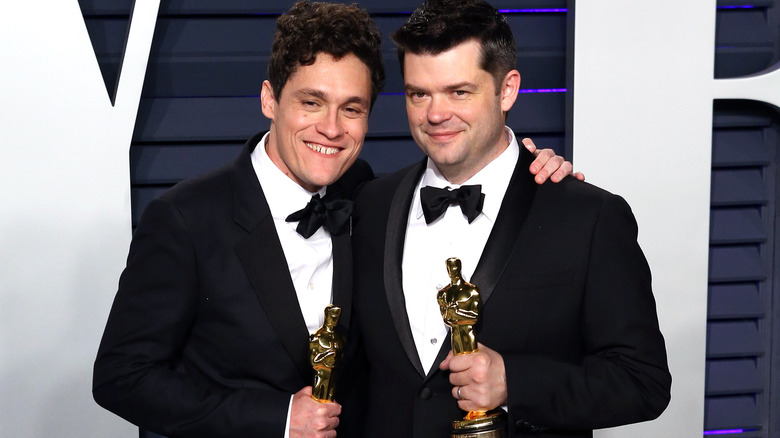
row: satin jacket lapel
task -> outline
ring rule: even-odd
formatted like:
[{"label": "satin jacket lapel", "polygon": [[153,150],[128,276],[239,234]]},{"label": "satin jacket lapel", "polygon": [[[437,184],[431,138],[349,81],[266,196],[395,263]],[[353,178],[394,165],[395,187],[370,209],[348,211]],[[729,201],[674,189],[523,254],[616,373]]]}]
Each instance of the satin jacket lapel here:
[{"label": "satin jacket lapel", "polygon": [[506,267],[533,202],[537,186],[528,170],[534,156],[523,147],[520,147],[521,153],[511,179],[496,220],[479,262],[472,277],[471,282],[479,287],[483,304],[488,300]]},{"label": "satin jacket lapel", "polygon": [[338,326],[342,328],[342,333],[346,334],[348,331],[351,313],[352,295],[352,265],[351,242],[349,234],[343,234],[341,235],[332,237],[333,249],[333,304],[338,305],[342,309],[339,321]]},{"label": "satin jacket lapel", "polygon": [[250,152],[259,140],[256,136],[238,158],[230,175],[234,198],[234,216],[236,223],[248,232],[246,239],[236,246],[236,253],[246,272],[268,320],[274,328],[281,343],[296,365],[304,381],[310,380],[311,372],[307,355],[309,333],[302,315],[281,244],[278,237],[269,208],[251,163]]},{"label": "satin jacket lapel", "polygon": [[420,375],[424,377],[425,373],[414,342],[406,308],[404,294],[402,286],[402,261],[406,227],[414,190],[427,161],[423,160],[418,166],[414,166],[403,178],[396,190],[391,202],[386,233],[384,261],[384,284],[391,315],[395,324],[396,332],[409,360]]}]

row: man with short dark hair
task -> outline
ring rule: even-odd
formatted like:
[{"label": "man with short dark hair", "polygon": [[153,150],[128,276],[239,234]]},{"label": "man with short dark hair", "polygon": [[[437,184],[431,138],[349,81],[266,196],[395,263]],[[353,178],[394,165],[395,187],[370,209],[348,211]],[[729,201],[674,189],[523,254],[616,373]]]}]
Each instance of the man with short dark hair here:
[{"label": "man with short dark hair", "polygon": [[[449,438],[451,424],[467,411],[487,411],[503,406],[509,417],[507,436],[590,437],[593,429],[654,419],[669,403],[671,379],[656,314],[649,267],[636,241],[638,229],[630,209],[622,198],[569,177],[557,184],[536,185],[527,169],[533,157],[519,145],[512,130],[505,126],[506,114],[516,101],[521,76],[514,66],[515,42],[505,18],[484,0],[429,0],[419,7],[394,35],[404,75],[408,121],[414,139],[428,157],[423,162],[366,184],[356,198],[354,234],[356,333],[360,333],[368,371],[363,437]],[[449,335],[436,300],[437,292],[448,283],[445,262],[449,257],[461,258],[463,278],[479,288],[482,302],[476,329],[478,352],[452,356]]]}]

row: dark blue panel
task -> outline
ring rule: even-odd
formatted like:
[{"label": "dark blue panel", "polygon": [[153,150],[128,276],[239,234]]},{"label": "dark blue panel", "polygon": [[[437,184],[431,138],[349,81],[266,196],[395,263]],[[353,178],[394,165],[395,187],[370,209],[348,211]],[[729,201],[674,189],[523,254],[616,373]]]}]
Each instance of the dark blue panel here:
[{"label": "dark blue panel", "polygon": [[773,49],[770,45],[769,47],[724,47],[716,49],[715,66],[715,79],[740,77],[763,71],[772,64],[774,57]]},{"label": "dark blue panel", "polygon": [[425,156],[411,137],[402,138],[386,138],[370,139],[366,141],[359,157],[369,162],[375,174],[380,174],[389,173],[421,160]]},{"label": "dark blue panel", "polygon": [[109,96],[112,103],[114,102],[116,89],[128,32],[129,18],[129,8],[119,15],[108,17],[85,17],[85,22],[90,39],[97,58],[100,70]]},{"label": "dark blue panel", "polygon": [[748,358],[742,359],[714,359],[707,362],[706,369],[706,394],[709,396],[715,395],[760,393],[762,390],[761,380],[756,360]]},{"label": "dark blue panel", "polygon": [[204,141],[246,140],[254,133],[268,129],[270,123],[261,113],[259,97],[240,97],[234,98],[142,99],[139,110],[133,141],[138,142],[187,141],[195,142]]},{"label": "dark blue panel", "polygon": [[742,245],[740,246],[728,246],[722,247],[716,246],[712,246],[710,250],[709,273],[709,282],[720,282],[757,281],[766,278],[758,248],[756,245]]},{"label": "dark blue panel", "polygon": [[131,196],[132,222],[132,226],[135,227],[138,220],[148,204],[154,199],[164,192],[169,186],[162,186],[160,187],[135,187],[131,189]]},{"label": "dark blue panel", "polygon": [[99,15],[113,15],[120,14],[127,15],[132,9],[135,0],[77,0],[84,16]]},{"label": "dark blue panel", "polygon": [[756,318],[765,316],[763,302],[760,293],[758,282],[751,282],[749,283],[736,283],[718,284],[710,285],[708,289],[708,306],[707,310],[709,319],[726,319],[749,318]]},{"label": "dark blue panel", "polygon": [[741,169],[713,170],[711,183],[712,187],[712,195],[711,202],[712,206],[750,205],[757,204],[763,204],[767,202],[766,191],[760,169]]},{"label": "dark blue panel", "polygon": [[[168,0],[161,3],[161,13],[170,14],[238,14],[261,13],[277,13],[288,9],[292,5],[292,0],[265,0],[261,2],[256,0],[223,0],[219,2],[212,0]],[[412,11],[420,4],[420,0],[398,0],[391,2],[379,0],[362,0],[357,2],[361,7],[373,13],[408,13]],[[567,1],[563,0],[501,0],[490,2],[499,9],[536,8],[566,8]]]},{"label": "dark blue panel", "polygon": [[150,145],[138,145],[131,148],[130,153],[130,160],[132,180],[132,184],[170,184],[213,170],[233,161],[242,148],[243,142],[222,144]]},{"label": "dark blue panel", "polygon": [[766,225],[762,219],[760,213],[760,207],[749,207],[745,208],[715,208],[711,210],[710,244],[746,243],[749,242],[762,242],[766,240]]},{"label": "dark blue panel", "polygon": [[244,17],[203,17],[199,18],[179,17],[162,17],[158,19],[152,56],[157,57],[180,56],[235,56],[269,54],[275,29],[276,17],[256,15]]},{"label": "dark blue panel", "polygon": [[772,120],[771,111],[766,111],[769,107],[764,104],[750,101],[738,100],[716,100],[714,104],[713,126],[717,129],[728,128],[765,128],[772,125]]},{"label": "dark blue panel", "polygon": [[711,430],[736,429],[738,428],[749,429],[757,429],[761,427],[759,407],[754,396],[746,395],[741,396],[728,396],[709,398],[705,399],[705,421],[704,430]]},{"label": "dark blue panel", "polygon": [[719,9],[716,15],[716,46],[753,46],[764,45],[772,48],[772,41],[767,23],[767,16],[765,10],[758,8],[750,9],[736,9],[732,10],[724,9]]},{"label": "dark blue panel", "polygon": [[712,167],[719,167],[748,166],[766,165],[771,161],[765,143],[762,130],[758,129],[751,130],[717,130],[713,132],[713,158]]},{"label": "dark blue panel", "polygon": [[760,356],[764,354],[763,343],[762,343],[757,321],[753,320],[727,320],[723,321],[709,321],[707,324],[707,358],[737,357]]}]

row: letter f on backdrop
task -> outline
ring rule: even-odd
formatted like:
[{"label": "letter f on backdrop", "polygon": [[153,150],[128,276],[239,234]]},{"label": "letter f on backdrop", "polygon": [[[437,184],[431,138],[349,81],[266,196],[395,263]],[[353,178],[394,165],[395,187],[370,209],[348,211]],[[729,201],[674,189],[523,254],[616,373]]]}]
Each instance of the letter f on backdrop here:
[{"label": "letter f on backdrop", "polygon": [[586,173],[590,182],[624,196],[632,206],[639,225],[639,239],[651,266],[661,328],[665,336],[673,381],[672,400],[666,412],[656,421],[598,432],[597,437],[701,436],[703,429],[705,360],[713,106],[713,99],[749,99],[766,102],[780,107],[780,71],[776,69],[748,78],[714,80],[716,0],[632,2],[617,0],[595,0],[575,3],[570,0],[570,16],[574,11],[573,143],[575,168]]}]

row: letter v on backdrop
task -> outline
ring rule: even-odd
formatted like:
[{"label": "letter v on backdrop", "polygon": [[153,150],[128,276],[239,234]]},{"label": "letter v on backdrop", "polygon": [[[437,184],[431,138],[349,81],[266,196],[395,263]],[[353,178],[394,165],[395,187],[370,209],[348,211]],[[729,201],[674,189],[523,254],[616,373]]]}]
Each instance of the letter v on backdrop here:
[{"label": "letter v on backdrop", "polygon": [[780,106],[780,73],[777,69],[751,78],[717,80],[713,78],[716,0],[681,2],[670,0],[647,2],[624,2],[617,0],[578,2],[574,11],[575,21],[573,71],[573,146],[576,169],[586,172],[589,181],[624,196],[633,208],[639,224],[641,242],[652,268],[661,328],[666,338],[673,383],[671,405],[658,421],[598,432],[598,437],[701,436],[703,429],[706,326],[713,98],[754,99]]},{"label": "letter v on backdrop", "polygon": [[138,431],[100,408],[91,400],[91,366],[123,263],[131,234],[129,149],[160,2],[156,0],[135,1],[114,107],[108,97],[77,1],[48,0],[41,2],[12,1],[0,6],[0,57],[4,65],[0,91],[0,182],[2,208],[0,214],[0,352],[0,427],[3,436],[18,438],[46,436],[133,436]]}]

